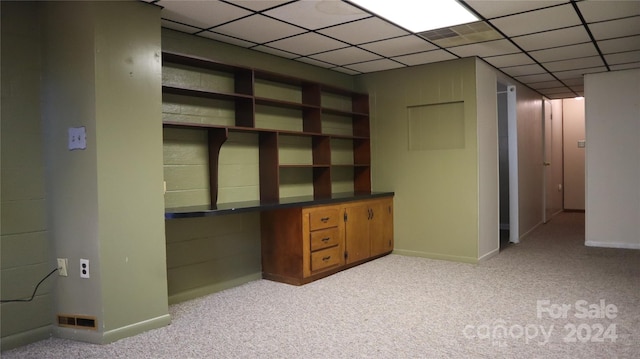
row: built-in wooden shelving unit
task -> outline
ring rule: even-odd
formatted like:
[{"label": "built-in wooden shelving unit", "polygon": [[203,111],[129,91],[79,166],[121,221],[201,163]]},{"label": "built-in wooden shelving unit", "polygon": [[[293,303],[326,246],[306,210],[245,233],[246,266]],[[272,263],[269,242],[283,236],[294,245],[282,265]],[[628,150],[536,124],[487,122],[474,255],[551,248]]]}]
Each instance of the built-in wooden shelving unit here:
[{"label": "built-in wooden shelving unit", "polygon": [[[221,73],[233,82],[233,90],[215,90],[192,87],[181,87],[174,84],[164,84],[162,88],[163,94],[224,101],[234,110],[234,125],[221,125],[172,121],[163,121],[164,128],[181,128],[198,129],[207,132],[208,145],[210,200],[211,212],[219,208],[236,208],[231,204],[218,204],[218,162],[220,150],[231,132],[249,132],[258,134],[259,164],[259,204],[252,202],[247,208],[259,208],[261,204],[265,206],[280,202],[289,203],[280,193],[281,171],[302,169],[312,172],[313,199],[346,198],[343,193],[332,193],[332,183],[336,171],[348,171],[353,174],[353,197],[371,194],[371,163],[368,95],[284,75],[245,67],[228,65],[205,59],[176,53],[162,52],[163,65],[184,66],[198,70]],[[265,108],[293,110],[301,112],[300,130],[262,128],[256,124],[256,113]],[[282,139],[286,136],[310,138],[312,163],[283,163],[279,157],[279,150],[282,146]],[[336,141],[349,141],[353,155],[350,163],[332,163],[332,146]],[[282,86],[300,95],[298,100],[292,100],[275,95],[271,97],[269,91],[256,91],[257,83]],[[350,132],[331,130],[330,118],[348,119]],[[189,208],[167,209],[167,218],[177,218],[176,213],[185,213]]]}]

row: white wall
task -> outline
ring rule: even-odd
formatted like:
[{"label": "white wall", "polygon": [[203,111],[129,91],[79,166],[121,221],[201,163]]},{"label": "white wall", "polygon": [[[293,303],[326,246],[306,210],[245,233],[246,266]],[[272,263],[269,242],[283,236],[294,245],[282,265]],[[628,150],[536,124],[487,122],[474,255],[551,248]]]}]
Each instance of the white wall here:
[{"label": "white wall", "polygon": [[640,249],[640,168],[640,69],[585,75],[586,129],[587,144],[586,151],[586,245],[593,246]]},{"label": "white wall", "polygon": [[585,148],[578,147],[578,141],[585,141],[585,112],[583,99],[563,99],[562,114],[563,121],[564,153],[564,209],[569,210],[585,210]]},{"label": "white wall", "polygon": [[499,214],[499,181],[498,144],[498,109],[496,88],[497,78],[494,69],[482,61],[476,59],[477,128],[478,158],[478,221],[479,225],[478,232],[478,256],[479,260],[487,259],[499,252],[499,225],[500,221]]},{"label": "white wall", "polygon": [[544,188],[543,147],[543,116],[542,97],[535,92],[523,86],[518,86],[516,90],[517,94],[516,114],[517,118],[518,158],[518,180],[519,238],[524,237],[543,222]]}]

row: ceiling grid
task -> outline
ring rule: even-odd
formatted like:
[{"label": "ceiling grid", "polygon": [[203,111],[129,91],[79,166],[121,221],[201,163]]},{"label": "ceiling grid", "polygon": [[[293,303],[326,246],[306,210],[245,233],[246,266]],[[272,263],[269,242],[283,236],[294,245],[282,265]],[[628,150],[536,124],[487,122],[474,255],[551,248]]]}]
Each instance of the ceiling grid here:
[{"label": "ceiling grid", "polygon": [[640,0],[469,0],[459,1],[479,18],[478,22],[416,34],[346,0],[219,0],[201,1],[179,0],[142,0],[162,7],[162,27],[208,38],[353,75],[475,56],[548,98],[561,98],[582,96],[584,92],[583,74],[634,68],[640,68]]}]

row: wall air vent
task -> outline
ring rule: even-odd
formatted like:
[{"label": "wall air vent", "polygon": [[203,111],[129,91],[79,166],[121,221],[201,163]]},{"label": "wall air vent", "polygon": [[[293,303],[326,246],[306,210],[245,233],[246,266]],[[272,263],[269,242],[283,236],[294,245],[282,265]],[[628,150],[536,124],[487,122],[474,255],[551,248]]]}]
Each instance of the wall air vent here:
[{"label": "wall air vent", "polygon": [[488,24],[482,21],[470,23],[439,29],[422,32],[417,34],[422,37],[439,46],[444,48],[474,43],[499,39],[503,37]]},{"label": "wall air vent", "polygon": [[58,325],[62,327],[78,328],[83,329],[88,329],[97,330],[96,322],[96,318],[95,317],[76,315],[58,315]]}]

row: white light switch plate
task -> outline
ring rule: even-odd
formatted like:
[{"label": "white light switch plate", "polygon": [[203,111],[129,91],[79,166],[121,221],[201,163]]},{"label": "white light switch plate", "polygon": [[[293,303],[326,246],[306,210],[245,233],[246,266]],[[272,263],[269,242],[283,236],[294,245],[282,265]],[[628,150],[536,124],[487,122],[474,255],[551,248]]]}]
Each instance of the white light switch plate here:
[{"label": "white light switch plate", "polygon": [[86,149],[86,129],[83,125],[82,127],[72,127],[68,128],[68,149],[71,150],[82,149]]}]

